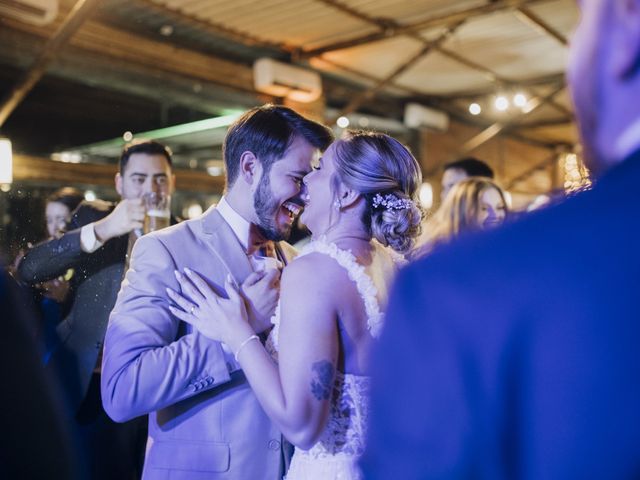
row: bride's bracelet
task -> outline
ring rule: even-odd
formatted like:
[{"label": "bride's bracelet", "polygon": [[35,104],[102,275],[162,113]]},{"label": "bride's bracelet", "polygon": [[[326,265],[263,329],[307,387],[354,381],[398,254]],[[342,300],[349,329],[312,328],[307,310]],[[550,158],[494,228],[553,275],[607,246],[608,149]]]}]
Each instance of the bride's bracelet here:
[{"label": "bride's bracelet", "polygon": [[247,344],[253,340],[259,340],[259,339],[258,335],[254,334],[253,334],[241,343],[234,355],[236,362],[239,362],[239,355],[242,350]]}]

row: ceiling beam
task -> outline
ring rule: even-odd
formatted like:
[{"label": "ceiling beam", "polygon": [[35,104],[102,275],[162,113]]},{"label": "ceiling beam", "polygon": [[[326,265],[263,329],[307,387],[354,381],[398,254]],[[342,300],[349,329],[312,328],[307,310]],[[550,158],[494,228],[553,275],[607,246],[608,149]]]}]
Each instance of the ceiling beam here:
[{"label": "ceiling beam", "polygon": [[[92,21],[87,21],[70,41],[66,49],[75,48],[109,59],[114,59],[138,67],[144,67],[181,76],[192,80],[209,82],[226,87],[234,91],[255,94],[253,83],[253,73],[251,67],[246,65],[185,48],[175,46],[167,42],[149,39],[149,38]],[[16,21],[2,20],[6,26],[42,37],[47,35],[48,29],[35,27]]]},{"label": "ceiling beam", "polygon": [[61,25],[47,41],[39,55],[29,69],[18,82],[0,105],[0,127],[4,124],[10,115],[43,76],[49,66],[55,59],[62,48],[91,15],[101,2],[97,0],[78,0]]},{"label": "ceiling beam", "polygon": [[464,22],[462,21],[448,28],[434,40],[423,45],[419,52],[418,52],[404,62],[386,77],[380,80],[373,86],[357,94],[340,112],[337,116],[338,117],[351,113],[358,109],[362,104],[372,99],[384,88],[390,85],[396,79],[419,61],[440,44],[448,39]]},{"label": "ceiling beam", "polygon": [[[450,37],[449,32],[444,32],[448,35],[443,41],[429,42],[415,31],[411,31],[406,34],[412,38],[423,43],[430,50],[434,48],[444,55],[462,65],[481,73],[493,83],[500,86],[521,86],[522,82],[513,81],[500,76],[488,68],[471,61],[452,51],[445,49],[442,45],[446,39]],[[390,20],[383,20],[369,16],[344,4],[338,0],[315,0],[330,6],[383,30],[391,28],[396,30],[402,27],[395,22]],[[516,9],[538,27],[561,37],[559,33],[555,31],[539,17],[523,5]],[[551,100],[550,105],[565,115],[572,116],[571,112],[563,106]],[[384,81],[388,79],[376,80],[376,86],[371,89],[380,89],[393,83]],[[562,75],[555,79],[557,83],[564,82],[564,76]],[[345,107],[344,115],[352,112]],[[403,73],[412,65],[410,65],[399,73]],[[392,79],[398,78],[394,71]],[[462,23],[455,25],[455,31]],[[356,103],[359,98],[358,96],[352,103]],[[386,82],[378,88],[381,82]],[[532,94],[536,95],[535,90]]]},{"label": "ceiling beam", "polygon": [[515,128],[520,129],[531,129],[549,127],[554,127],[573,124],[574,120],[573,117],[566,117],[562,118],[556,118],[536,121],[530,122],[522,122],[515,126]]},{"label": "ceiling beam", "polygon": [[[522,88],[541,86],[549,85],[550,84],[555,85],[560,84],[565,82],[565,77],[564,72],[547,75],[537,76],[524,79],[514,80],[510,80],[512,86]],[[470,99],[476,98],[496,93],[495,85],[491,87],[470,91],[466,91],[453,94],[443,95],[440,98],[446,98],[451,100]]]},{"label": "ceiling beam", "polygon": [[[23,155],[14,155],[14,182],[50,182],[54,184],[79,184],[113,186],[114,178],[117,168],[115,164],[63,163],[52,161],[47,158]],[[222,176],[216,177],[210,176],[206,172],[188,169],[173,169],[176,176],[176,189],[181,190],[211,194],[222,191],[224,187],[224,180]]]},{"label": "ceiling beam", "polygon": [[559,152],[560,154],[561,149],[557,149],[550,155],[541,161],[534,164],[521,173],[504,182],[505,190],[510,190],[516,185],[526,180],[533,175],[536,171],[541,170],[548,167],[558,160]]},{"label": "ceiling beam", "polygon": [[501,10],[517,8],[529,4],[535,3],[543,0],[495,0],[485,4],[430,18],[408,25],[385,25],[377,32],[312,49],[302,49],[294,54],[299,60],[321,55],[329,52],[358,46],[403,35],[416,33],[426,29],[451,25],[477,17],[487,15]]},{"label": "ceiling beam", "polygon": [[[294,47],[281,43],[270,42],[245,32],[230,28],[222,24],[201,20],[197,18],[160,4],[152,0],[136,0],[135,3],[143,5],[145,11],[155,13],[166,17],[173,22],[190,26],[224,38],[251,48],[256,47],[273,50],[282,53],[288,53],[292,51]],[[131,4],[131,0],[117,0],[121,3]]]},{"label": "ceiling beam", "polygon": [[561,33],[550,25],[538,15],[528,8],[524,6],[516,8],[515,15],[525,23],[531,25],[535,30],[540,31],[556,40],[563,46],[567,47],[569,43],[567,38]]}]

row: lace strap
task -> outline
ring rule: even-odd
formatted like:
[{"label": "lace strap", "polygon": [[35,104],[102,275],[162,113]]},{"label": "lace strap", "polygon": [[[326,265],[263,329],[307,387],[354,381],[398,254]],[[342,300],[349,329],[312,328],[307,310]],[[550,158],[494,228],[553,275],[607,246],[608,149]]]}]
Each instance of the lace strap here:
[{"label": "lace strap", "polygon": [[342,267],[347,271],[349,277],[356,285],[356,287],[364,303],[365,309],[367,316],[367,327],[373,337],[377,338],[381,331],[383,320],[383,315],[378,304],[377,295],[378,291],[369,275],[366,272],[365,268],[357,262],[356,258],[350,251],[339,249],[334,243],[330,243],[323,240],[314,240],[305,246],[297,258],[313,253],[321,253],[331,257]]}]

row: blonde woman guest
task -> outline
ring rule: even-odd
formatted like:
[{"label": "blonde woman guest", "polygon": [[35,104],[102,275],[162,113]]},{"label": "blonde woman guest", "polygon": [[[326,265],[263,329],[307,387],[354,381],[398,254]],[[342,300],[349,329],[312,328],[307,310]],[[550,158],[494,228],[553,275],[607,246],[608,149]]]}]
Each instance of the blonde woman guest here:
[{"label": "blonde woman guest", "polygon": [[454,185],[441,206],[429,220],[425,223],[424,232],[415,249],[411,254],[411,258],[419,258],[429,253],[439,244],[448,242],[463,234],[493,228],[504,223],[509,213],[504,191],[493,180],[483,177],[471,177]]}]

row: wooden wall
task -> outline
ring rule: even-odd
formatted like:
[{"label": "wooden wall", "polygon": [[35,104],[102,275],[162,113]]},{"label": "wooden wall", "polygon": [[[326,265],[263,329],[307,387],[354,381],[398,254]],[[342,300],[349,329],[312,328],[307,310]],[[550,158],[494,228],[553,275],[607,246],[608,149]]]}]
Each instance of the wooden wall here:
[{"label": "wooden wall", "polygon": [[[559,172],[558,151],[515,140],[505,135],[496,137],[469,154],[488,163],[496,173],[497,181],[511,193],[514,209],[522,209],[537,196],[562,187],[562,177]],[[437,203],[440,196],[440,184],[443,165],[460,157],[459,148],[469,139],[481,131],[477,128],[453,121],[448,131],[444,133],[423,130],[420,140],[420,158],[425,179],[432,184],[434,191],[434,199]]]}]

